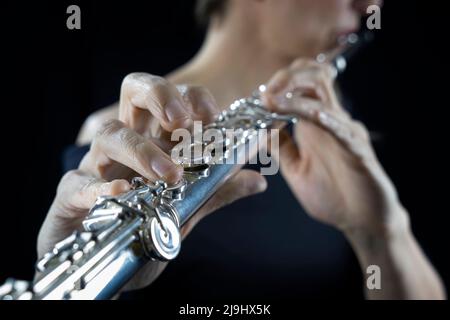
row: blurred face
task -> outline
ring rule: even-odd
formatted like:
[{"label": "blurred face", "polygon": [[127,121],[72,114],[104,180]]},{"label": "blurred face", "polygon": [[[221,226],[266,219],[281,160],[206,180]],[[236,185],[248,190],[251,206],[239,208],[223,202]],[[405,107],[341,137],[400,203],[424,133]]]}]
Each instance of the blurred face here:
[{"label": "blurred face", "polygon": [[367,7],[372,4],[381,5],[381,0],[261,0],[259,4],[261,23],[260,27],[262,40],[269,50],[278,51],[278,53],[292,59],[302,56],[314,57],[319,53],[328,51],[337,47],[337,39],[341,36],[357,31],[360,26],[360,18],[365,15]]}]

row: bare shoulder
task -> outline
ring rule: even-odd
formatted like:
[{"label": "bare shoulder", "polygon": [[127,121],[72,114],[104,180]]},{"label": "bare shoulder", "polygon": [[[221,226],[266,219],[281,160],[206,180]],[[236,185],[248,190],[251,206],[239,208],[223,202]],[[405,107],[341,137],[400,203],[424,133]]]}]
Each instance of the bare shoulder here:
[{"label": "bare shoulder", "polygon": [[81,128],[76,141],[76,144],[80,146],[90,144],[94,137],[96,133],[100,128],[103,122],[110,119],[117,119],[119,110],[118,105],[117,103],[99,110],[93,113],[86,119]]}]

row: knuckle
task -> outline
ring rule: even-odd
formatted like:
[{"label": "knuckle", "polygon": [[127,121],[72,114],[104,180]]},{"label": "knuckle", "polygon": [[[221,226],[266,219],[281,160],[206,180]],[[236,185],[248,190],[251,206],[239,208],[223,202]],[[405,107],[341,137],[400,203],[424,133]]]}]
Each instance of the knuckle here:
[{"label": "knuckle", "polygon": [[159,103],[163,105],[167,98],[170,91],[171,84],[164,78],[159,76],[141,72],[128,74],[125,78],[122,83],[122,89],[129,89],[127,95],[131,94],[135,90],[141,91],[143,90],[145,94],[150,96],[150,99],[155,100]]},{"label": "knuckle", "polygon": [[96,137],[101,138],[112,135],[123,127],[122,122],[116,119],[108,119],[102,123],[97,131]]},{"label": "knuckle", "polygon": [[116,133],[118,140],[121,145],[124,152],[129,155],[129,157],[133,163],[134,163],[148,172],[150,169],[150,164],[149,157],[154,156],[154,152],[149,151],[149,142],[148,142],[140,136],[136,134],[132,131],[125,128],[123,128]]},{"label": "knuckle", "polygon": [[131,154],[135,154],[136,152],[136,147],[140,142],[140,137],[136,134],[132,134],[134,133],[130,130],[124,127],[123,127],[119,129],[114,133],[116,139],[123,148],[124,152],[128,152]]},{"label": "knuckle", "polygon": [[171,99],[172,94],[171,86],[172,86],[168,81],[163,78],[159,77],[154,77],[148,91],[148,97],[152,102],[156,104],[161,108],[167,104]]},{"label": "knuckle", "polygon": [[133,72],[135,73],[131,73],[125,76],[122,82],[122,85],[127,86],[127,85],[135,83],[137,81],[141,82],[145,82],[150,81],[148,80],[155,76],[153,76],[147,73],[141,72]]},{"label": "knuckle", "polygon": [[71,170],[64,174],[59,183],[57,189],[57,194],[64,194],[66,190],[68,185],[70,185],[79,184],[81,180],[82,176],[82,172],[79,170]]},{"label": "knuckle", "polygon": [[170,87],[171,85],[165,78],[158,76],[152,76],[149,82],[153,91],[164,91]]},{"label": "knuckle", "polygon": [[73,181],[77,179],[81,176],[81,174],[80,170],[71,170],[66,173],[65,173],[61,179],[61,183],[59,184],[63,184],[69,181]]},{"label": "knuckle", "polygon": [[95,136],[92,143],[91,148],[95,150],[103,144],[105,140],[109,140],[112,135],[113,135],[119,130],[123,127],[123,125],[121,121],[114,119],[109,119],[104,121],[103,121],[96,132]]}]

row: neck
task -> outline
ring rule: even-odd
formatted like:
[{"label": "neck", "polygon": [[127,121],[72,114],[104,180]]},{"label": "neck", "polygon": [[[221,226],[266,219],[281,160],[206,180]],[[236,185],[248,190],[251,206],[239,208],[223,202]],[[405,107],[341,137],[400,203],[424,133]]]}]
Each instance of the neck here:
[{"label": "neck", "polygon": [[210,90],[221,107],[226,107],[237,98],[249,96],[259,85],[267,82],[276,71],[288,65],[292,61],[280,57],[264,48],[259,36],[254,29],[248,25],[252,23],[248,20],[242,23],[237,23],[232,21],[220,23],[216,22],[210,27],[203,47],[193,59],[184,66],[169,75],[169,79],[175,83],[186,83],[204,86]]}]

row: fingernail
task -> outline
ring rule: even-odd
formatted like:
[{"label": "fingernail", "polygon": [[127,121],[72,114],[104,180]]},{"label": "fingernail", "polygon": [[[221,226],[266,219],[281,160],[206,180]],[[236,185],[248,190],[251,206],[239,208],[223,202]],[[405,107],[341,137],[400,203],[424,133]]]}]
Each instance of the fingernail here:
[{"label": "fingernail", "polygon": [[165,180],[171,180],[167,182],[174,182],[174,180],[178,180],[181,176],[181,170],[180,166],[177,165],[171,160],[164,157],[161,157],[153,161],[152,166],[153,171],[162,179]]},{"label": "fingernail", "polygon": [[166,105],[165,112],[168,120],[172,122],[173,121],[182,121],[186,119],[190,119],[186,109],[184,107],[182,103],[177,99],[174,99],[171,101]]}]

